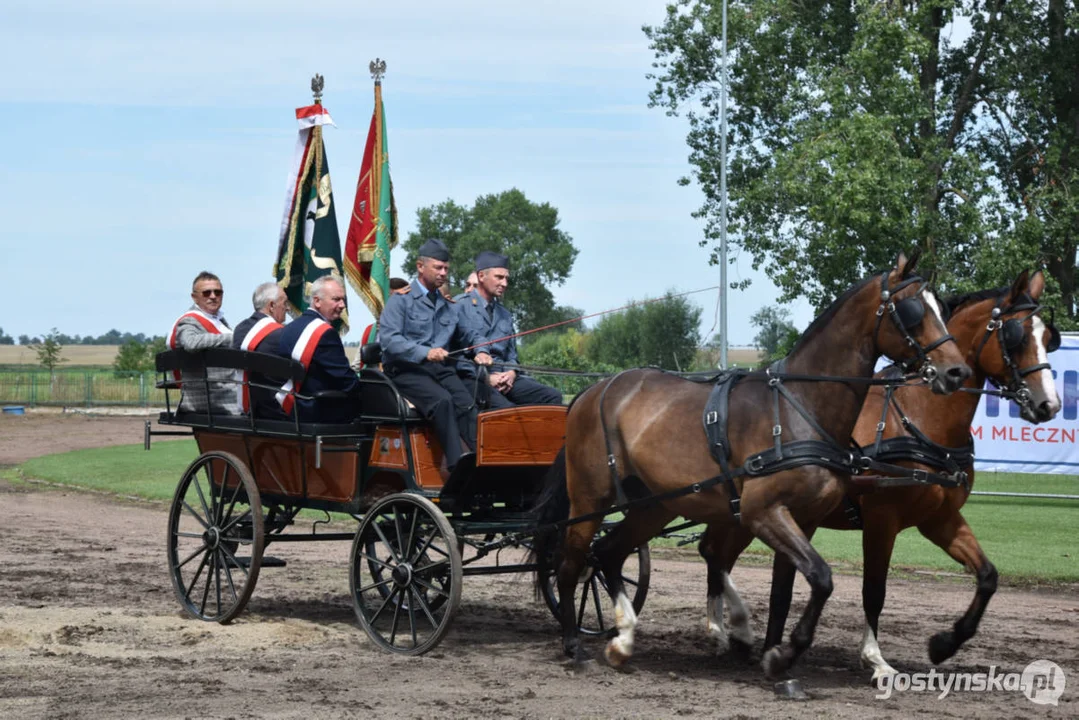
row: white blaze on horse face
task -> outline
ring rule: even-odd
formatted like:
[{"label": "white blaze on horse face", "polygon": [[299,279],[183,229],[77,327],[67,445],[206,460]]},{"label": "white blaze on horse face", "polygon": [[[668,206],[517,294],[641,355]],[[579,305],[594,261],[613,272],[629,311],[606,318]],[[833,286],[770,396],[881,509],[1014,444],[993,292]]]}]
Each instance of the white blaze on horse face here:
[{"label": "white blaze on horse face", "polygon": [[618,635],[609,642],[606,651],[606,655],[609,663],[616,667],[624,663],[633,654],[634,630],[637,619],[632,603],[624,591],[620,591],[615,602],[615,624],[618,630]]},{"label": "white blaze on horse face", "polygon": [[895,675],[897,671],[888,664],[882,656],[875,635],[867,622],[865,626],[860,652],[860,658],[863,667],[873,668],[872,682],[876,682],[879,678],[888,675]]},{"label": "white blaze on horse face", "polygon": [[[1042,369],[1036,373],[1048,404],[1051,416],[1055,416],[1062,406],[1057,392],[1051,369]],[[1050,335],[1049,329],[1037,314],[1032,317],[1033,323],[1032,334],[1035,341],[1038,364],[1048,364],[1048,360],[1046,348]]]},{"label": "white blaze on horse face", "polygon": [[747,645],[752,645],[754,641],[754,634],[749,619],[749,613],[728,573],[722,573],[724,589],[724,595],[730,605],[731,636]]},{"label": "white blaze on horse face", "polygon": [[934,294],[928,290],[923,290],[923,297],[925,302],[929,307],[934,315],[940,323],[941,327],[945,329],[946,333],[946,324],[944,321],[940,305]]}]

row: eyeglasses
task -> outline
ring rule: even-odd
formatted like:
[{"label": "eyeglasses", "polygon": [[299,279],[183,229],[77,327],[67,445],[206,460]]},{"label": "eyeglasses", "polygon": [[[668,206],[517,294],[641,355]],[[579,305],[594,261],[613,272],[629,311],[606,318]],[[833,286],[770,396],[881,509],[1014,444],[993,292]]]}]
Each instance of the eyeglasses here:
[{"label": "eyeglasses", "polygon": [[207,298],[214,296],[223,296],[223,289],[209,289],[201,291],[202,297]]}]

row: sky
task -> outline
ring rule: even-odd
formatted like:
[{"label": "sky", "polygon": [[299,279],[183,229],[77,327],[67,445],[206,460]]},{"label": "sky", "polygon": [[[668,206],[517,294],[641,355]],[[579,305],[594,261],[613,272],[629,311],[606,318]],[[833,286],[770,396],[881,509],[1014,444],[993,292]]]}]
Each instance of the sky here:
[{"label": "sky", "polygon": [[[70,335],[100,334],[110,329],[163,335],[190,303],[190,280],[203,268],[220,275],[226,290],[224,312],[233,324],[251,312],[250,291],[271,278],[296,131],[294,108],[311,104],[310,79],[316,71],[325,77],[324,101],[338,127],[325,130],[325,141],[343,243],[374,101],[368,62],[378,56],[388,64],[383,90],[392,173],[402,241],[416,225],[416,209],[450,199],[469,206],[481,195],[519,187],[531,201],[551,203],[580,252],[569,280],[553,290],[557,302],[597,312],[640,299],[718,285],[719,267],[708,265],[708,249],[699,246],[704,224],[691,216],[703,201],[700,189],[676,184],[689,170],[685,121],[648,107],[652,54],[640,26],[661,23],[666,5],[660,0],[629,0],[375,3],[331,0],[309,4],[188,0],[180,5],[131,1],[5,0],[0,12],[0,133],[8,145],[0,155],[0,244],[5,272],[0,287],[0,326],[8,335],[41,335],[54,327]],[[730,282],[752,277],[752,286],[729,294],[730,344],[749,345],[755,334],[748,318],[779,295],[744,255],[729,270]],[[717,331],[718,290],[690,297],[702,308],[701,336]],[[356,340],[371,316],[349,288],[352,331],[345,341]],[[813,317],[807,302],[789,305],[795,325],[803,329]],[[402,274],[399,252],[393,274]]]}]

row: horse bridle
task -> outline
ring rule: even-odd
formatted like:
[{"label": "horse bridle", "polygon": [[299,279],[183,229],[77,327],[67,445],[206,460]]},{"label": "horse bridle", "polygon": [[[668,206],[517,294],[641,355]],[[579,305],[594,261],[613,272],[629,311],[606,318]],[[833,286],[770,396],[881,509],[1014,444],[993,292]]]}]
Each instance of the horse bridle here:
[{"label": "horse bridle", "polygon": [[[983,337],[973,359],[978,361],[984,348],[994,333],[999,333],[999,344],[1001,348],[1003,361],[1011,378],[1003,390],[1014,398],[1016,402],[1031,410],[1032,397],[1025,378],[1029,375],[1041,370],[1051,369],[1050,363],[1040,363],[1023,368],[1018,368],[1011,355],[1022,346],[1026,333],[1024,325],[1026,321],[1043,310],[1043,307],[1028,296],[1008,307],[1003,307],[1007,297],[1001,297],[993,309]],[[1055,314],[1052,308],[1048,308],[1050,317],[1046,325],[1051,335],[1045,347],[1048,354],[1060,348],[1061,336],[1054,323]],[[1021,318],[1014,317],[1003,321],[1000,316],[1023,312],[1030,311]],[[998,383],[989,377],[990,382],[996,387],[1001,388]]]},{"label": "horse bridle", "polygon": [[[895,363],[905,374],[917,366],[923,379],[927,382],[934,380],[938,372],[930,361],[928,354],[945,343],[955,341],[953,336],[946,332],[937,340],[926,346],[922,346],[910,331],[921,323],[925,314],[925,305],[917,299],[926,282],[918,276],[908,277],[890,291],[887,285],[890,271],[886,271],[881,274],[881,303],[876,312],[877,320],[874,336],[874,341],[879,347],[878,336],[883,316],[887,313],[906,342],[917,354],[913,357]],[[915,283],[919,284],[914,295],[896,302],[892,298],[902,290]]]}]

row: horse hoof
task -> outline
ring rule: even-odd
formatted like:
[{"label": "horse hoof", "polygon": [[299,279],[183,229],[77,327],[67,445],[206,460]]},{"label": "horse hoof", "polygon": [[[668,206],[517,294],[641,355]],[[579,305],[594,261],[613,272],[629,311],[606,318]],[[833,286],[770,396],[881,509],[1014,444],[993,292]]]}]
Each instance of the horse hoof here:
[{"label": "horse hoof", "polygon": [[782,677],[785,672],[789,669],[790,663],[785,659],[782,651],[779,646],[775,646],[764,653],[761,661],[761,665],[768,679],[776,680]]},{"label": "horse hoof", "polygon": [[613,668],[621,670],[632,655],[624,650],[616,638],[607,644],[604,652],[604,656],[609,666]]},{"label": "horse hoof", "polygon": [[750,659],[752,649],[751,645],[735,637],[731,637],[729,650],[731,654],[736,659],[747,663]]},{"label": "horse hoof", "polygon": [[775,683],[774,688],[774,692],[778,698],[787,700],[804,701],[809,700],[808,696],[804,691],[800,683],[797,679],[788,679]]},{"label": "horse hoof", "polygon": [[882,678],[894,676],[898,674],[896,670],[889,665],[886,664],[880,667],[874,667],[872,676],[870,682],[872,686],[878,686],[879,682]]},{"label": "horse hoof", "polygon": [[716,656],[720,657],[726,654],[730,648],[730,639],[727,633],[716,630],[710,630],[709,635],[715,644],[716,652]]},{"label": "horse hoof", "polygon": [[954,633],[950,631],[938,633],[931,638],[929,642],[929,658],[933,664],[939,664],[951,658],[956,652],[956,647]]}]

